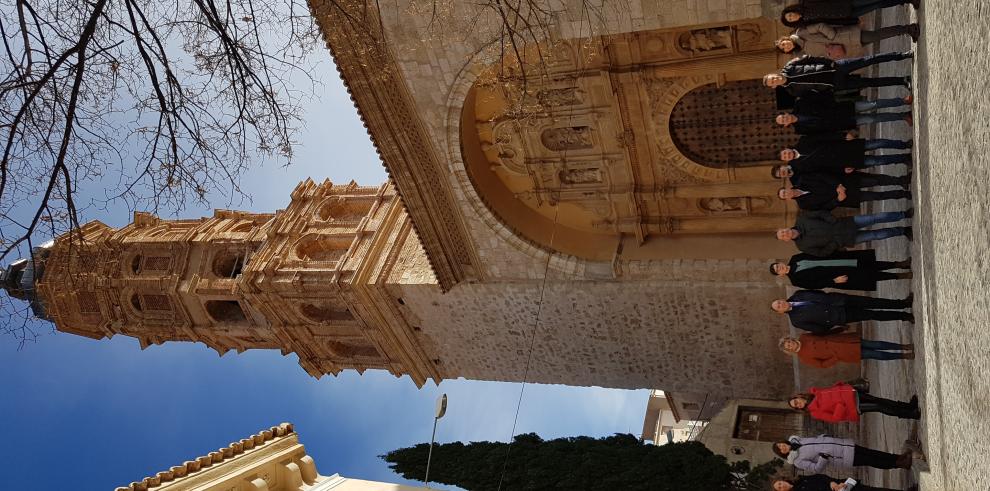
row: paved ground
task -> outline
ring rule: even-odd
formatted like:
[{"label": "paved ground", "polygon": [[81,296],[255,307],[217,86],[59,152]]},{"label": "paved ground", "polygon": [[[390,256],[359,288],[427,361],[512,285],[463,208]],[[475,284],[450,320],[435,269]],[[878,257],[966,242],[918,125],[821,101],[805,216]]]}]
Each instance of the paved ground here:
[{"label": "paved ground", "polygon": [[[916,48],[917,58],[914,68],[916,105],[914,128],[889,123],[880,128],[881,136],[907,136],[913,130],[915,141],[915,242],[909,243],[900,237],[877,244],[882,257],[899,258],[910,253],[914,260],[915,325],[888,323],[867,327],[867,336],[917,343],[918,359],[913,362],[866,363],[866,374],[874,381],[873,393],[905,400],[917,391],[925,412],[919,427],[929,463],[911,471],[868,472],[869,483],[896,487],[919,481],[922,490],[990,490],[990,262],[987,258],[990,251],[990,88],[990,0],[922,0],[927,3],[916,14],[909,8],[886,9],[883,24],[903,23],[915,14],[923,27],[924,37]],[[900,419],[871,417],[865,421],[870,446],[898,452],[913,426]],[[888,282],[878,294],[898,298],[908,293],[908,281]],[[881,51],[907,48],[906,41],[883,43]],[[882,72],[907,73],[908,65],[899,64]],[[881,96],[903,95],[886,89]],[[895,204],[885,209],[900,209],[903,205]]]}]

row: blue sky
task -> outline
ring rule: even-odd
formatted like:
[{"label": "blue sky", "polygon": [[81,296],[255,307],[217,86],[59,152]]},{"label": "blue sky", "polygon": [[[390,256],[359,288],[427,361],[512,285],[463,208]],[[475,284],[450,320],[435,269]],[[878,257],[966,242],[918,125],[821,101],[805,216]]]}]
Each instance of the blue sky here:
[{"label": "blue sky", "polygon": [[[172,343],[141,350],[134,339],[119,336],[111,340],[95,341],[66,334],[50,333],[20,349],[13,338],[0,338],[1,418],[6,427],[0,458],[9,464],[0,477],[0,490],[35,490],[40,482],[72,482],[75,490],[105,490],[137,480],[284,421],[294,423],[321,473],[402,483],[377,456],[392,449],[430,440],[434,399],[443,391],[450,396],[449,412],[438,428],[437,441],[509,440],[520,384],[453,380],[419,389],[407,378],[398,379],[384,372],[368,371],[362,377],[352,371],[315,381],[298,366],[295,356],[263,351],[219,356],[202,344]],[[378,185],[387,176],[326,53],[316,76],[324,83],[304,118],[293,166],[260,166],[244,177],[241,185],[254,199],[249,203],[230,203],[222,196],[215,196],[212,206],[268,212],[287,205],[292,187],[307,177]],[[649,392],[539,385],[527,385],[516,432],[536,432],[546,437],[636,432],[640,429]],[[120,227],[129,221],[130,213],[122,204],[111,214],[92,212],[84,217]],[[182,217],[209,216],[212,210],[187,208]],[[98,197],[101,190],[95,187],[81,191]]]}]

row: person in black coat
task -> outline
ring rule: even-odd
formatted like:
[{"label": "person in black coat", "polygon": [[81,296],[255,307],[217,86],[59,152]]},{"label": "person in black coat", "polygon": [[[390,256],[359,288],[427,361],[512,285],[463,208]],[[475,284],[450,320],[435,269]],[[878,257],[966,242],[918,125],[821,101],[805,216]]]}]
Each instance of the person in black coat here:
[{"label": "person in black coat", "polygon": [[799,166],[785,165],[776,165],[771,168],[771,175],[775,178],[788,178],[794,186],[800,187],[800,183],[804,176],[824,174],[838,178],[846,187],[859,189],[882,186],[894,186],[909,190],[912,178],[912,172],[902,176],[892,176],[884,174],[877,174],[859,171],[849,167],[834,166],[828,167],[823,164],[820,169],[812,167],[810,171],[804,168],[805,162]]},{"label": "person in black coat", "polygon": [[859,17],[875,10],[911,3],[916,9],[920,6],[920,0],[800,0],[797,4],[786,6],[781,13],[781,22],[784,26],[795,28],[817,23],[824,23],[832,25],[855,25],[859,23]]},{"label": "person in black coat", "polygon": [[793,200],[801,210],[831,210],[837,207],[858,208],[862,202],[902,199],[911,199],[911,194],[908,190],[866,191],[856,186],[853,180],[846,181],[841,178],[831,174],[817,173],[811,173],[791,178],[792,188],[781,187],[778,191],[778,198],[784,200]]},{"label": "person in black coat", "polygon": [[792,242],[802,252],[826,258],[836,252],[860,243],[900,236],[904,236],[911,241],[913,232],[912,227],[893,227],[865,230],[861,230],[878,224],[894,222],[913,217],[913,208],[902,212],[885,212],[847,217],[837,217],[827,211],[803,211],[799,213],[792,227],[779,229],[774,233],[779,241]]},{"label": "person in black coat", "polygon": [[764,85],[771,88],[782,87],[794,96],[821,95],[830,94],[847,89],[857,90],[870,87],[893,86],[910,86],[910,79],[906,77],[884,77],[868,78],[853,74],[852,72],[875,64],[912,58],[914,53],[909,51],[901,53],[886,53],[857,58],[833,60],[827,58],[804,56],[790,61],[778,72],[763,76]]},{"label": "person in black coat", "polygon": [[774,262],[770,266],[771,275],[788,277],[793,286],[805,289],[833,288],[847,290],[876,291],[878,281],[901,279],[909,279],[913,276],[910,271],[901,273],[887,272],[894,269],[910,269],[912,262],[908,259],[894,262],[877,261],[875,251],[871,249],[864,250],[839,251],[825,258],[802,253],[794,255],[786,262]]},{"label": "person in black coat", "polygon": [[[800,476],[794,479],[776,479],[771,485],[772,491],[900,491],[890,488],[884,488],[869,486],[860,482],[857,483],[854,487],[844,486],[846,479],[836,479],[826,475],[820,474]],[[907,491],[916,491],[918,487],[912,486]]]},{"label": "person in black coat", "polygon": [[914,102],[912,97],[883,99],[871,101],[835,101],[832,97],[798,97],[790,113],[782,113],[775,116],[775,121],[778,125],[792,127],[796,133],[803,135],[843,133],[855,129],[860,125],[878,124],[883,122],[904,121],[911,125],[911,110],[899,112],[867,113],[876,109],[906,106]]},{"label": "person in black coat", "polygon": [[[851,173],[858,169],[874,166],[896,164],[912,164],[911,152],[885,155],[866,155],[868,151],[882,149],[910,149],[913,144],[909,141],[886,139],[875,139],[845,138],[839,133],[805,135],[801,136],[794,146],[780,150],[779,158],[786,164],[772,166],[772,175],[776,178],[782,178],[809,172],[819,172],[836,174]],[[789,167],[790,174],[785,175],[779,171],[784,167]],[[897,184],[877,184],[872,185],[895,185]]]},{"label": "person in black coat", "polygon": [[912,296],[905,299],[888,299],[838,293],[826,293],[819,290],[800,290],[787,299],[776,299],[771,304],[771,309],[780,314],[787,314],[793,326],[816,334],[826,334],[836,328],[843,327],[850,323],[871,320],[879,321],[898,320],[914,322],[913,314],[901,311],[912,307]]}]

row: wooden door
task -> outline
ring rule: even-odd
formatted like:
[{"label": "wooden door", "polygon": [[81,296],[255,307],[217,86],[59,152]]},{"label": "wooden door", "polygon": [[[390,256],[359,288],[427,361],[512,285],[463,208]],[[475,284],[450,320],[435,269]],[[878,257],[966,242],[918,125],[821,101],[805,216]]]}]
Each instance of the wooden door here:
[{"label": "wooden door", "polygon": [[768,442],[786,440],[789,436],[801,433],[804,427],[802,414],[784,409],[739,407],[733,438]]}]

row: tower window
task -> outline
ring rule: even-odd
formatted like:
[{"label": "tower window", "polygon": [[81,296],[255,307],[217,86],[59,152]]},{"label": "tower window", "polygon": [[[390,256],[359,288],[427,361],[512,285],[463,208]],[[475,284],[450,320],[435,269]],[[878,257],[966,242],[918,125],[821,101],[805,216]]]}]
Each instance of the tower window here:
[{"label": "tower window", "polygon": [[137,294],[133,294],[130,299],[130,302],[135,311],[142,312],[143,310],[139,295]]},{"label": "tower window", "polygon": [[317,214],[320,219],[326,221],[349,222],[355,222],[360,220],[368,214],[373,203],[366,200],[346,200],[339,197],[335,197],[324,203],[319,209]]},{"label": "tower window", "polygon": [[217,254],[214,258],[212,265],[212,271],[214,275],[220,278],[234,278],[242,273],[243,267],[246,261],[244,253],[237,253],[230,251],[225,251]]},{"label": "tower window", "polygon": [[224,323],[231,323],[242,322],[246,320],[246,316],[239,303],[234,300],[212,300],[205,303],[206,310],[210,317],[217,322]]},{"label": "tower window", "polygon": [[146,257],[140,254],[133,256],[130,265],[130,270],[135,275],[151,272],[168,272],[171,266],[171,257],[167,256],[150,256]]},{"label": "tower window", "polygon": [[77,305],[80,313],[99,313],[100,311],[98,299],[93,292],[80,292],[76,294]]},{"label": "tower window", "polygon": [[314,305],[308,303],[302,305],[301,310],[302,315],[312,322],[319,323],[338,321],[350,321],[355,318],[346,308],[342,309],[335,309],[331,307]]},{"label": "tower window", "polygon": [[143,295],[142,298],[143,304],[146,310],[151,311],[172,311],[171,304],[168,295]]},{"label": "tower window", "polygon": [[323,238],[307,240],[302,242],[296,247],[296,253],[299,258],[306,260],[329,262],[332,261],[338,261],[343,257],[350,245],[351,238]]}]

